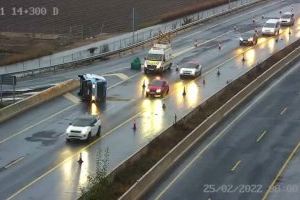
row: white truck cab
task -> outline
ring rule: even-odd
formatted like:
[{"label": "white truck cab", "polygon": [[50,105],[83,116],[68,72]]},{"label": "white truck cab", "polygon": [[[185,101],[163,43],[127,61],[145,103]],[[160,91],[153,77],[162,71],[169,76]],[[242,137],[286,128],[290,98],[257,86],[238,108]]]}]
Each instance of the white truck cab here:
[{"label": "white truck cab", "polygon": [[158,72],[160,73],[167,70],[171,68],[172,64],[172,49],[170,44],[154,44],[154,45],[149,51],[146,57],[145,56],[144,69],[145,74],[153,72],[153,73]]}]

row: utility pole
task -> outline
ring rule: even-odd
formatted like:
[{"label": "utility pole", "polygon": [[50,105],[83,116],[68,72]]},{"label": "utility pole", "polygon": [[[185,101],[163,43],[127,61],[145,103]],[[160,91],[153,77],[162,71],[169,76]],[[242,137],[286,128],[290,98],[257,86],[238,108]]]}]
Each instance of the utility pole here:
[{"label": "utility pole", "polygon": [[135,10],[133,7],[132,12],[132,32],[133,36],[132,34],[133,39],[133,43],[134,43],[135,35]]}]

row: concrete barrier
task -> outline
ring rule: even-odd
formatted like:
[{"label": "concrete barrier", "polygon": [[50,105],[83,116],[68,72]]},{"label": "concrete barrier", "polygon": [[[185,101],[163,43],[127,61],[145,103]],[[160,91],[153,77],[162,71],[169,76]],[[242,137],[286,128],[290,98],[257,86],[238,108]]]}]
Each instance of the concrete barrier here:
[{"label": "concrete barrier", "polygon": [[[181,158],[202,138],[206,135],[206,133],[226,116],[233,110],[235,109],[251,96],[273,79],[281,74],[285,70],[299,59],[300,53],[299,41],[286,48],[292,48],[299,47],[293,51],[276,63],[270,68],[258,77],[247,86],[228,101],[221,107],[198,126],[187,136],[180,142],[157,163],[145,174],[125,193],[119,199],[125,200],[140,199],[144,193],[150,189],[153,185],[156,182],[169,170],[171,166]],[[286,51],[282,51],[278,52],[275,56],[281,56]],[[221,90],[219,95],[222,93]],[[264,65],[265,63],[260,64]]]},{"label": "concrete barrier", "polygon": [[35,95],[34,95],[16,103],[3,108],[0,111],[0,123],[1,123],[25,111],[33,107],[52,99],[70,91],[71,91],[79,87],[79,83],[80,84],[78,80],[69,80],[64,82],[50,88]]}]

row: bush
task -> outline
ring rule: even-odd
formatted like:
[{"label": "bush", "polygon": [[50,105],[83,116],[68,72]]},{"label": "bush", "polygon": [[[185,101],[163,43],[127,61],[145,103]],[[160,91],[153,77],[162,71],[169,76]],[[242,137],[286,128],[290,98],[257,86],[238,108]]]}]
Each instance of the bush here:
[{"label": "bush", "polygon": [[89,175],[88,178],[88,183],[86,187],[81,188],[81,192],[82,194],[80,199],[85,200],[102,200],[112,199],[112,192],[110,188],[111,188],[112,180],[107,176],[107,172],[109,164],[109,152],[107,148],[102,156],[101,151],[97,152],[96,167],[96,171],[95,175]]}]

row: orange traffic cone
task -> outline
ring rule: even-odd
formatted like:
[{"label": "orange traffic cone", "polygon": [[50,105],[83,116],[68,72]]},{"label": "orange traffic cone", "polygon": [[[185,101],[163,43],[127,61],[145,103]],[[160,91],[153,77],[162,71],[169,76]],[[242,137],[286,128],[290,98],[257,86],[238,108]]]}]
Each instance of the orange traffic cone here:
[{"label": "orange traffic cone", "polygon": [[136,121],[134,120],[133,126],[133,130],[136,131],[137,127],[136,126]]},{"label": "orange traffic cone", "polygon": [[83,163],[82,154],[83,153],[80,153],[79,160],[77,162],[81,165]]}]

